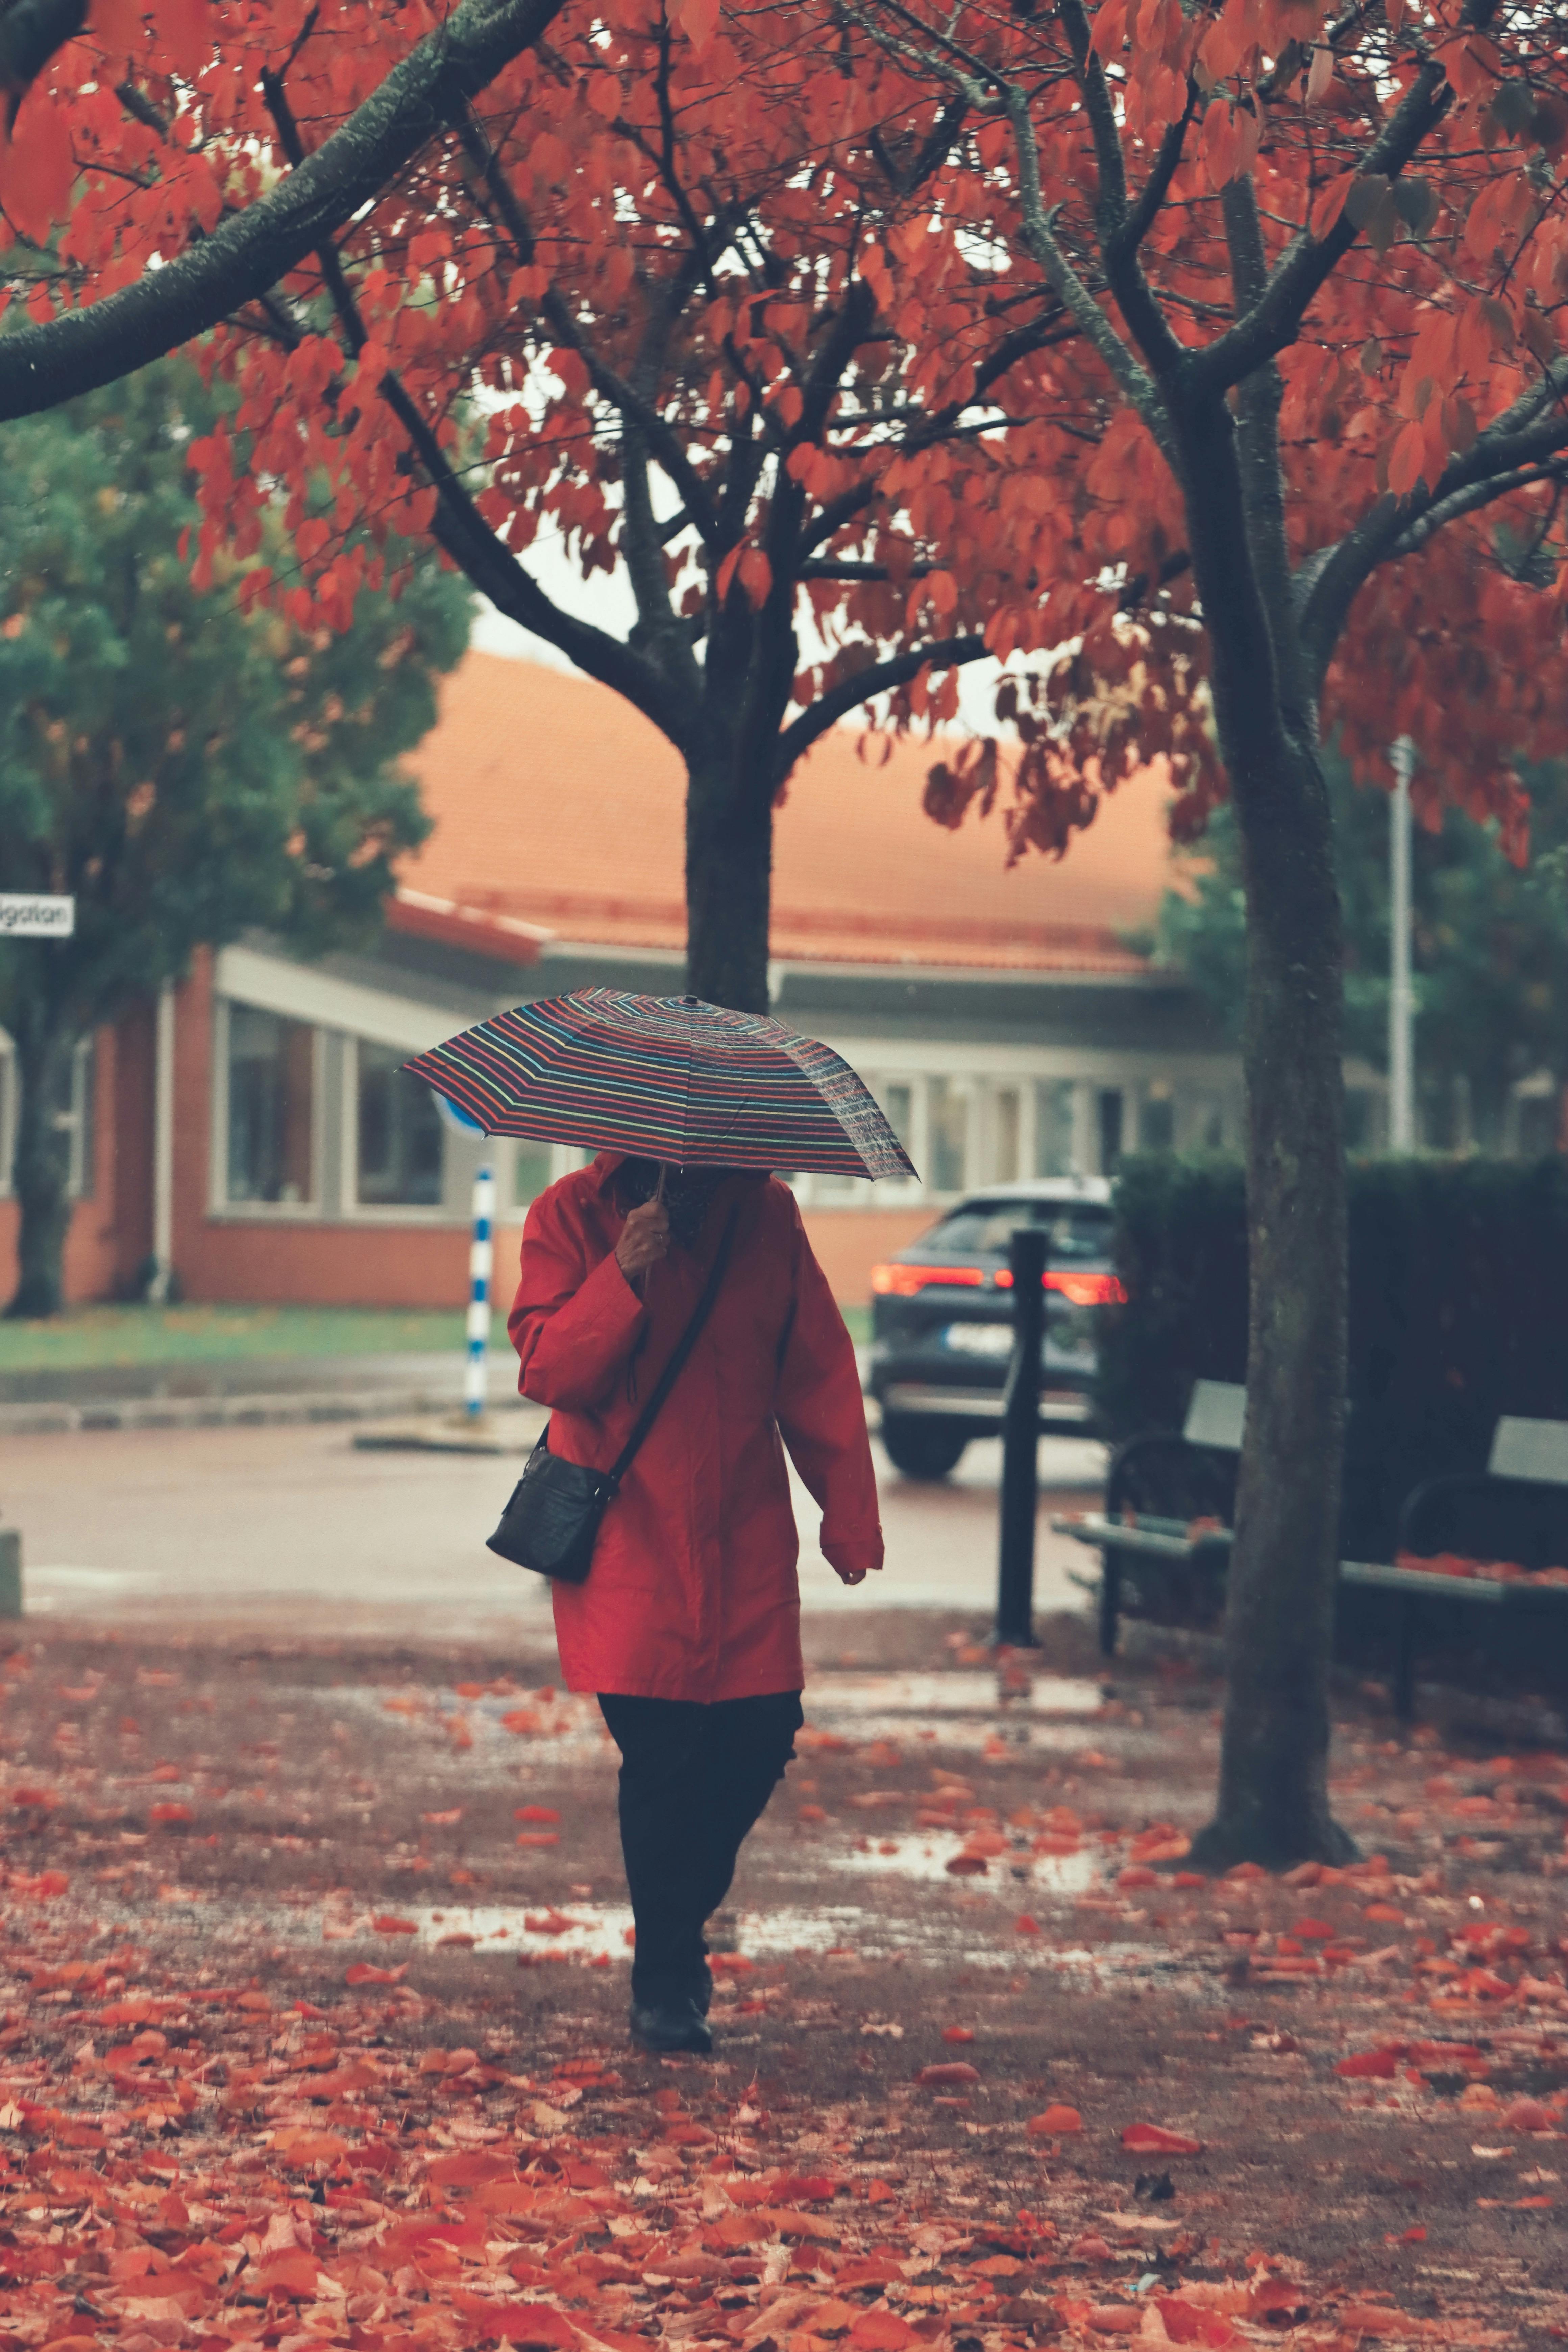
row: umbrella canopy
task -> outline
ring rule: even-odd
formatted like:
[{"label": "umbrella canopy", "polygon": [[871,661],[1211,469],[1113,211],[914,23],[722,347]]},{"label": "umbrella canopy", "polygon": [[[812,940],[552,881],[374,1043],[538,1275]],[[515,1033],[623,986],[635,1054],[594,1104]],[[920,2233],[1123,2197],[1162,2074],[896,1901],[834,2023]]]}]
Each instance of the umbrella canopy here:
[{"label": "umbrella canopy", "polygon": [[868,1089],[837,1054],[771,1018],[713,1006],[694,997],[660,998],[593,987],[530,1003],[481,1022],[404,1065],[493,1136],[509,1136],[596,1150],[612,1149],[682,1166],[731,1166],[896,1178],[914,1175],[913,1166]]}]

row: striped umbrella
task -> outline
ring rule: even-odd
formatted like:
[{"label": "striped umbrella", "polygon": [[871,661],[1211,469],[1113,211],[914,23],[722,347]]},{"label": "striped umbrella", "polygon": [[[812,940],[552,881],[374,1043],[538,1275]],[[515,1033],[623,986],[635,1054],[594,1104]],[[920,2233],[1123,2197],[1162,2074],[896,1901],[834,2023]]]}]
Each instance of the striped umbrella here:
[{"label": "striped umbrella", "polygon": [[734,1166],[897,1178],[916,1171],[868,1089],[837,1053],[770,1018],[717,1007],[691,996],[664,999],[594,987],[522,1005],[487,1019],[404,1065],[492,1136],[510,1136],[595,1150],[612,1149],[682,1166]]}]

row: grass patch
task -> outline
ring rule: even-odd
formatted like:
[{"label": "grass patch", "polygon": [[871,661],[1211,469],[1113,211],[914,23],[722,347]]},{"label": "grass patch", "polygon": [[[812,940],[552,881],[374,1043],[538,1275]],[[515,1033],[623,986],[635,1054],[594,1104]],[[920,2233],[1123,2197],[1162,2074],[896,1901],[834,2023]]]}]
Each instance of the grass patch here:
[{"label": "grass patch", "polygon": [[[202,1304],[174,1307],[96,1306],[75,1308],[47,1321],[0,1320],[0,1372],[164,1364],[460,1350],[465,1321],[461,1311],[394,1310],[304,1307]],[[496,1317],[491,1338],[504,1343],[504,1317]]]},{"label": "grass patch", "polygon": [[[281,1359],[459,1351],[465,1343],[462,1310],[416,1310],[209,1304],[174,1307],[93,1306],[74,1308],[45,1321],[0,1320],[0,1373]],[[852,1305],[843,1310],[853,1339],[861,1346],[870,1340],[870,1307]],[[492,1316],[491,1347],[506,1346],[504,1310]]]}]

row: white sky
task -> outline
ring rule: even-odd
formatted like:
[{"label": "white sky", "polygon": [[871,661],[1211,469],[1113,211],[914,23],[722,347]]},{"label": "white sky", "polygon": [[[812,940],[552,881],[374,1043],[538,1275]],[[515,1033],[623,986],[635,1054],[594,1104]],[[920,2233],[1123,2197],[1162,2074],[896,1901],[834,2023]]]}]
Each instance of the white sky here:
[{"label": "white sky", "polygon": [[[558,541],[542,539],[526,553],[526,567],[546,594],[562,608],[623,638],[635,618],[635,603],[623,572],[585,582]],[[535,662],[556,670],[570,671],[574,667],[555,648],[495,611],[484,599],[479,599],[470,643],[482,651]],[[1001,667],[992,660],[968,664],[960,676],[960,721],[983,734],[994,729],[993,698]],[[800,623],[803,652],[810,656],[812,639],[808,615]],[[858,713],[845,723],[858,728],[862,722]]]}]

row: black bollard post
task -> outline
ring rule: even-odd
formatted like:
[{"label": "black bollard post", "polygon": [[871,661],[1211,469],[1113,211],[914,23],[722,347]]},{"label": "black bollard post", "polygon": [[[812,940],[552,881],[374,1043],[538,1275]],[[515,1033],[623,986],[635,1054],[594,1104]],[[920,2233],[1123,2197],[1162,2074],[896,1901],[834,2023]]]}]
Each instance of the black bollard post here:
[{"label": "black bollard post", "polygon": [[1047,1236],[1039,1227],[1023,1226],[1015,1231],[1010,1242],[1015,1342],[1003,1407],[1004,1465],[1001,1492],[999,1567],[995,1642],[1002,1646],[1035,1647],[1032,1616],[1037,1499],[1038,1407],[1043,1321],[1043,1283]]}]

